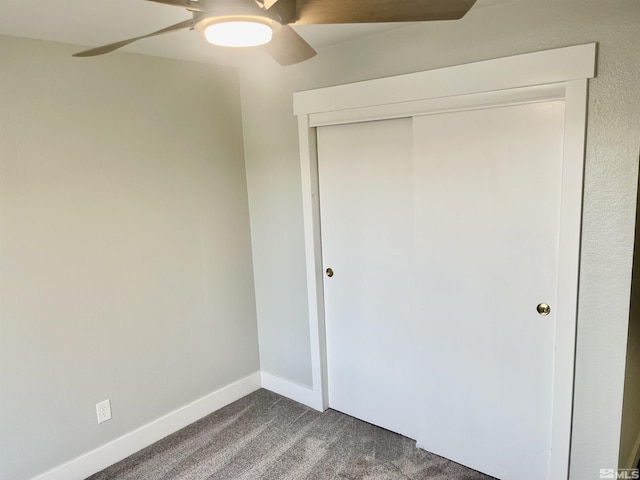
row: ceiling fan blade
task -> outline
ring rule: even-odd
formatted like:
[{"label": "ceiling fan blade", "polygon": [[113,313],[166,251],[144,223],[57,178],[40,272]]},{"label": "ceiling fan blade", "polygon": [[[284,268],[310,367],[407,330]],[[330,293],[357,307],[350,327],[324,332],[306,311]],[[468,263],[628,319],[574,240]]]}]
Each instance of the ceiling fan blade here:
[{"label": "ceiling fan blade", "polygon": [[283,25],[295,22],[296,18],[296,0],[272,0],[270,7],[266,1],[264,6],[268,6],[268,10],[270,13],[274,13],[281,18],[281,22]]},{"label": "ceiling fan blade", "polygon": [[307,42],[290,27],[285,25],[280,28],[278,32],[274,34],[273,39],[267,44],[259,48],[266,52],[279,63],[284,66],[301,62],[314,57],[317,53]]},{"label": "ceiling fan blade", "polygon": [[152,2],[165,4],[167,5],[180,7],[188,10],[201,12],[206,10],[202,6],[195,2],[190,0],[146,0]]},{"label": "ceiling fan blade", "polygon": [[72,56],[76,57],[86,57],[106,54],[139,40],[167,33],[183,29],[190,28],[193,26],[193,18],[179,23],[145,35],[113,43],[77,53]]},{"label": "ceiling fan blade", "polygon": [[296,25],[309,24],[371,23],[384,22],[404,22],[446,20],[453,20],[462,18],[474,4],[476,0],[319,0],[298,0]]}]

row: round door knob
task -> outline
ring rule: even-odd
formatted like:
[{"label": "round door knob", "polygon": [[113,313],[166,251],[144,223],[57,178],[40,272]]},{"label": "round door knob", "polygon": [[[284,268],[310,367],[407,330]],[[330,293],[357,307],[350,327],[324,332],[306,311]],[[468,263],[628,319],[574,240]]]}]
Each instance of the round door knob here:
[{"label": "round door knob", "polygon": [[332,277],[334,274],[333,270],[331,269],[333,268],[327,268],[326,270],[326,274],[328,277]]},{"label": "round door knob", "polygon": [[541,303],[537,305],[537,311],[540,315],[545,316],[550,314],[551,309],[549,305],[545,303]]}]

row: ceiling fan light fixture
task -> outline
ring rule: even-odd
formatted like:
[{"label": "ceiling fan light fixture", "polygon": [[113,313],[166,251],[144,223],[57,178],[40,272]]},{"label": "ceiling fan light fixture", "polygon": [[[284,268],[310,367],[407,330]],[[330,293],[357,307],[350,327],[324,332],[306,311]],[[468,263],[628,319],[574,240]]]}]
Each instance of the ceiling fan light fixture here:
[{"label": "ceiling fan light fixture", "polygon": [[196,24],[196,29],[200,31],[204,36],[207,42],[215,45],[229,47],[250,47],[263,45],[271,41],[273,34],[275,23],[272,19],[265,17],[245,15],[240,16],[218,17],[205,17]]}]

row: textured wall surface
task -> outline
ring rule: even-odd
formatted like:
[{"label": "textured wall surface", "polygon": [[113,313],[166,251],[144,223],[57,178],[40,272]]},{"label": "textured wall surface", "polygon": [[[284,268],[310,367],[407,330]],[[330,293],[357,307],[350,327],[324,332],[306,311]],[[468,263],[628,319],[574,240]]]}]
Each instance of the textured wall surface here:
[{"label": "textured wall surface", "polygon": [[626,371],[625,376],[623,410],[619,462],[620,468],[631,468],[637,466],[637,457],[640,446],[640,247],[640,218],[637,210],[636,217],[635,246],[634,255],[628,338]]},{"label": "textured wall surface", "polygon": [[296,91],[442,67],[510,55],[598,41],[598,75],[590,84],[584,199],[572,460],[572,480],[598,478],[600,468],[614,467],[618,461],[632,261],[640,134],[640,3],[635,0],[568,0],[564,1],[522,0],[470,12],[462,21],[412,25],[321,50],[315,59],[283,69],[267,59],[241,70],[244,137],[251,217],[256,293],[262,367],[266,370],[300,383],[310,384],[309,340],[305,302],[299,300],[306,296],[297,125],[292,113],[292,93]]},{"label": "textured wall surface", "polygon": [[[232,69],[118,53],[98,59],[75,59],[70,56],[79,47],[0,36],[0,479],[20,480],[34,476],[112,440],[259,369],[247,199],[237,72]],[[114,418],[98,426],[95,403],[110,397]]]}]

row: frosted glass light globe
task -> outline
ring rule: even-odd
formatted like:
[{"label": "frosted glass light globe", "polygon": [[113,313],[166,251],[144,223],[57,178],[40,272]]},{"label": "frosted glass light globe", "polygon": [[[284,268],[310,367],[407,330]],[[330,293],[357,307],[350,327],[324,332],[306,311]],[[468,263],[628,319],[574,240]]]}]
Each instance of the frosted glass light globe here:
[{"label": "frosted glass light globe", "polygon": [[234,20],[211,23],[205,27],[203,33],[207,41],[212,44],[220,46],[233,47],[249,47],[262,45],[267,43],[272,40],[273,31],[270,25],[264,23],[253,21],[244,21]]}]

